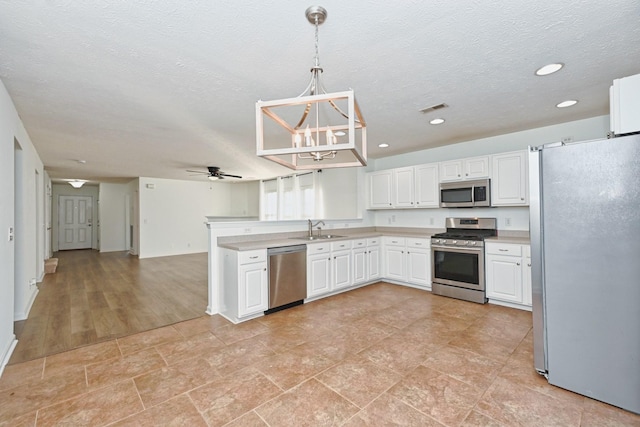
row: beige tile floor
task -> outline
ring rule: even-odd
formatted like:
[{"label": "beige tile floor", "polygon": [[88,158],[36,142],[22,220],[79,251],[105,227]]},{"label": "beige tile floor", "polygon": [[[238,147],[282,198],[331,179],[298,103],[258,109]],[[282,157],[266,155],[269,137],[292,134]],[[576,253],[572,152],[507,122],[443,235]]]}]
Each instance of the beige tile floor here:
[{"label": "beige tile floor", "polygon": [[220,316],[208,316],[30,361],[8,366],[0,380],[0,425],[20,426],[81,425],[151,426],[156,425],[193,426],[388,426],[640,426],[639,416],[552,386],[533,371],[531,313],[492,305],[480,305],[432,295],[416,289],[379,283],[233,326]]}]

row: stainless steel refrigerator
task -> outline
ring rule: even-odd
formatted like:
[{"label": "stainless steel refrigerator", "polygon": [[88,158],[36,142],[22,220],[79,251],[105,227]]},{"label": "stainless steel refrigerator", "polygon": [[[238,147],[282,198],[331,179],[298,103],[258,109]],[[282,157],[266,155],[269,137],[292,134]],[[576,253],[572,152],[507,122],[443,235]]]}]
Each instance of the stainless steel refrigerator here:
[{"label": "stainless steel refrigerator", "polygon": [[529,157],[531,202],[530,211],[535,369],[548,378],[549,383],[640,414],[640,134],[615,138],[567,144],[552,144],[531,148]]}]

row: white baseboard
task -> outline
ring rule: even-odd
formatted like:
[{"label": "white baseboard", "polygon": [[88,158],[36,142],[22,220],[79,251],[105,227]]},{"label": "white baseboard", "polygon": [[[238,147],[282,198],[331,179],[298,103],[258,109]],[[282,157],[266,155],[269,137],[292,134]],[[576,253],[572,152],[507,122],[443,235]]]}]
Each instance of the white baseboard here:
[{"label": "white baseboard", "polygon": [[13,333],[10,340],[7,344],[0,355],[1,356],[0,361],[1,359],[0,370],[0,378],[5,368],[8,363],[13,352],[18,342],[15,336]]},{"label": "white baseboard", "polygon": [[31,296],[26,307],[25,307],[24,311],[20,312],[14,312],[14,321],[19,321],[26,320],[34,302],[39,290],[37,287],[34,287],[34,291]]}]

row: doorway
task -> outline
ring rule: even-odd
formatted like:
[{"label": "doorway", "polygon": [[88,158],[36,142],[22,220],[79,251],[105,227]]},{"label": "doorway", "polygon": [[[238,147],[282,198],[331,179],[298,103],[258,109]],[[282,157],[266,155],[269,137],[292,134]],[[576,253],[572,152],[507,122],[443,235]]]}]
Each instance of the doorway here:
[{"label": "doorway", "polygon": [[58,250],[92,249],[93,204],[93,197],[89,196],[66,196],[60,195],[58,202]]}]

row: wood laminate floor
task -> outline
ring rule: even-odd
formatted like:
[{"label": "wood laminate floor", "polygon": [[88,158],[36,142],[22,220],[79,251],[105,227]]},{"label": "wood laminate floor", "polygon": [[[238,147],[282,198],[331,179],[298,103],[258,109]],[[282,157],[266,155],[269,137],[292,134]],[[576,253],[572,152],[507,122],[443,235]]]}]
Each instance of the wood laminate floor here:
[{"label": "wood laminate floor", "polygon": [[18,344],[10,360],[10,364],[34,359],[91,344],[164,326],[202,316],[207,307],[207,253],[145,259],[141,260],[124,252],[100,253],[94,250],[58,251],[54,256],[60,259],[56,273],[46,275],[39,287],[39,292],[26,321],[16,322],[15,332],[18,339]]}]

